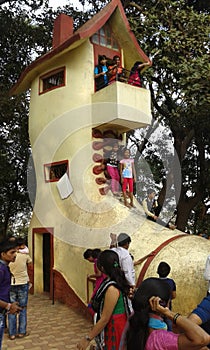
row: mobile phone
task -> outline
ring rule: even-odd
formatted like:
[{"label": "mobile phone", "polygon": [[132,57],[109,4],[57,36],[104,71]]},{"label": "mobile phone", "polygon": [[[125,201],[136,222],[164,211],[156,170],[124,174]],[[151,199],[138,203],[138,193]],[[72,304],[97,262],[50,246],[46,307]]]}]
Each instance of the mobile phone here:
[{"label": "mobile phone", "polygon": [[162,307],[166,307],[167,303],[166,301],[162,300],[160,300],[159,303]]}]

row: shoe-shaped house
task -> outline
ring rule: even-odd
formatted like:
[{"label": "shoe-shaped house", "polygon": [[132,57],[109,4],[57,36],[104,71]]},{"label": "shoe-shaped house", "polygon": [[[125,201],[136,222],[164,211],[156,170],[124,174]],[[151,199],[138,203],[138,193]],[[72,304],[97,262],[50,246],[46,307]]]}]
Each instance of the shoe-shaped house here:
[{"label": "shoe-shaped house", "polygon": [[[136,277],[139,284],[144,277],[156,276],[157,266],[161,260],[167,261],[171,266],[172,271],[171,276],[177,283],[177,297],[173,304],[175,309],[187,313],[202,299],[206,291],[206,283],[203,279],[203,270],[209,250],[209,242],[202,238],[183,234],[177,230],[173,231],[146,220],[142,207],[137,202],[135,210],[124,207],[120,201],[111,194],[109,182],[104,171],[103,159],[105,153],[110,147],[110,140],[117,139],[120,145],[125,145],[126,131],[144,127],[151,123],[150,94],[148,89],[136,87],[126,83],[126,78],[122,81],[117,81],[98,91],[95,90],[94,67],[98,62],[99,55],[105,55],[109,58],[119,54],[123,66],[128,72],[136,61],[145,62],[149,60],[140,47],[130,28],[120,0],[113,0],[78,30],[73,32],[73,19],[63,14],[55,20],[52,50],[34,61],[22,74],[12,91],[14,95],[30,89],[31,98],[29,122],[29,131],[36,176],[36,195],[32,218],[29,229],[29,242],[34,266],[31,276],[34,293],[46,291],[53,298],[62,300],[70,305],[86,309],[87,296],[89,287],[86,283],[86,275],[92,272],[92,265],[83,259],[83,252],[88,248],[108,248],[110,243],[110,233],[127,232],[133,240],[130,248],[136,260],[153,251],[155,253],[146,259],[143,264],[137,267]],[[29,188],[33,187],[32,180],[29,176]]]}]

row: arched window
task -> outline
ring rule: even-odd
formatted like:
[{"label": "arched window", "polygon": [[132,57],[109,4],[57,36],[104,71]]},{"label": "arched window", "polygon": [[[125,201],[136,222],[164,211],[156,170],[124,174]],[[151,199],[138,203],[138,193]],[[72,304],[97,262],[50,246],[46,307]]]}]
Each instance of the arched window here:
[{"label": "arched window", "polygon": [[102,28],[95,33],[91,38],[92,43],[117,51],[121,50],[120,49],[119,45],[112,32],[108,24],[105,24]]}]

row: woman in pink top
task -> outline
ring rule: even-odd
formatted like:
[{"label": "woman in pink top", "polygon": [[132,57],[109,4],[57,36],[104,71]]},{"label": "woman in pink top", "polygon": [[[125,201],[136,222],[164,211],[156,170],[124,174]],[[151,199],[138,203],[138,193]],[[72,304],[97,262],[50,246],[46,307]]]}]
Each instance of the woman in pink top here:
[{"label": "woman in pink top", "polygon": [[101,251],[101,250],[97,248],[95,249],[87,249],[84,253],[83,255],[85,259],[92,263],[94,263],[94,274],[89,275],[88,277],[91,278],[96,278],[94,290],[92,296],[95,295],[96,292],[103,281],[107,276],[98,269],[97,264],[97,258]]},{"label": "woman in pink top", "polygon": [[[97,291],[101,284],[107,276],[98,269],[97,264],[97,258],[101,251],[101,250],[97,248],[95,249],[88,249],[84,252],[83,257],[87,260],[92,263],[94,263],[94,274],[88,275],[88,278],[95,278],[95,284],[94,289],[92,294],[91,299],[92,300]],[[91,305],[91,301],[88,306],[90,312],[92,316],[93,316],[95,312],[93,311]]]},{"label": "woman in pink top", "polygon": [[[128,329],[125,336],[126,338],[125,344],[119,349],[136,350],[190,350],[209,349],[206,347],[210,342],[210,336],[200,327],[185,317],[182,317],[179,313],[175,313],[168,309],[168,305],[171,293],[169,285],[164,281],[157,278],[148,278],[142,282],[135,295],[132,303],[134,312],[129,321]],[[167,326],[164,321],[164,317],[171,319],[174,325],[177,325],[180,330],[181,334],[176,334],[167,330]]]}]

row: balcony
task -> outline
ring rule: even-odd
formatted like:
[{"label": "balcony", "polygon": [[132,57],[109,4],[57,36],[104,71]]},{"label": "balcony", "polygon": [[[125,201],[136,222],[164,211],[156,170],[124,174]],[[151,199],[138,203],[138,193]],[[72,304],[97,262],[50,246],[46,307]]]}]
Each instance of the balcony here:
[{"label": "balcony", "polygon": [[126,132],[130,130],[145,127],[151,124],[151,106],[150,91],[146,89],[133,86],[122,82],[116,81],[116,82],[96,92],[92,96],[92,122],[94,126],[103,128],[103,126],[107,127],[114,128],[121,132]]}]

